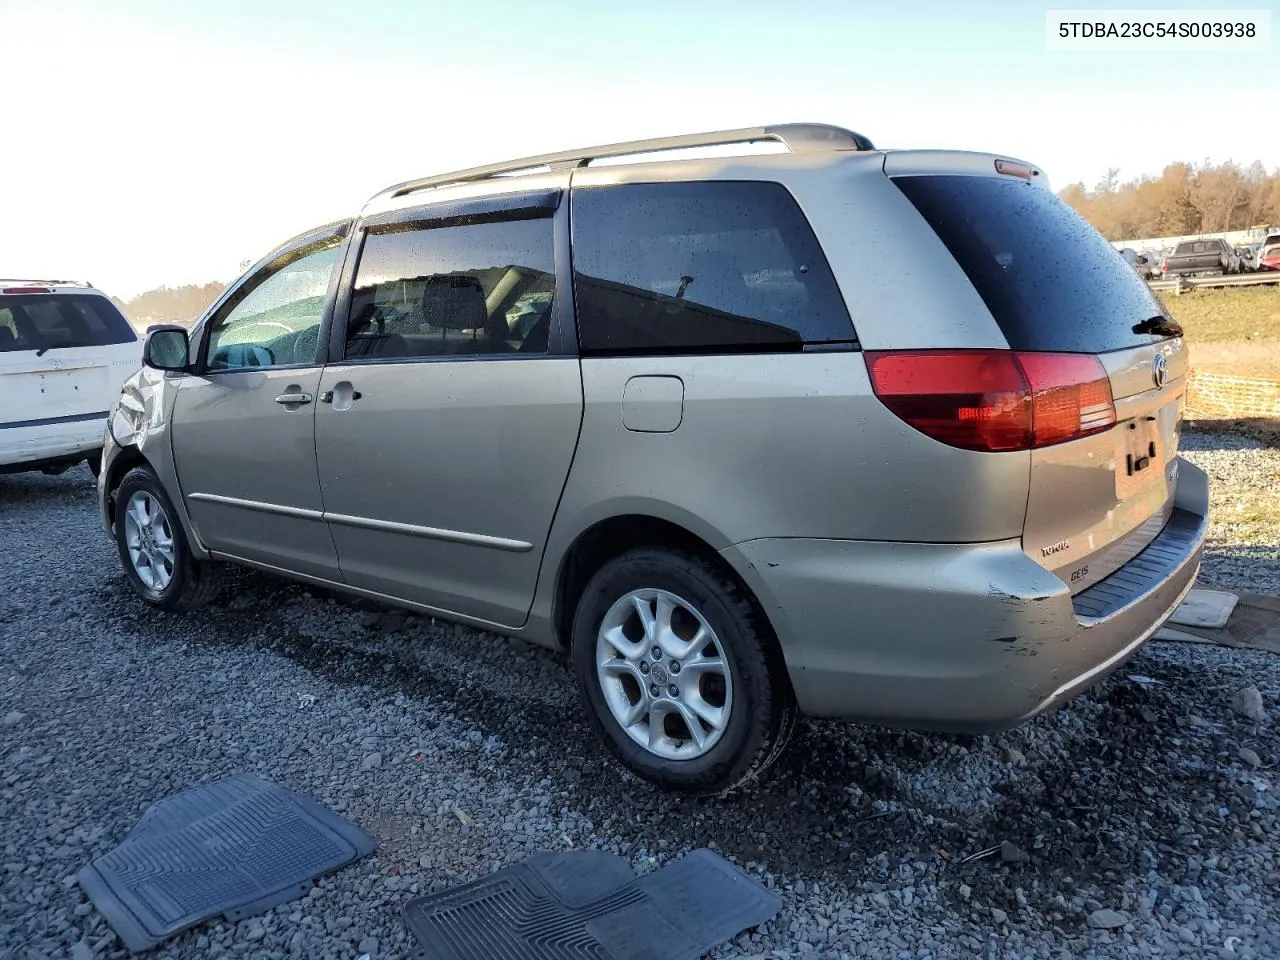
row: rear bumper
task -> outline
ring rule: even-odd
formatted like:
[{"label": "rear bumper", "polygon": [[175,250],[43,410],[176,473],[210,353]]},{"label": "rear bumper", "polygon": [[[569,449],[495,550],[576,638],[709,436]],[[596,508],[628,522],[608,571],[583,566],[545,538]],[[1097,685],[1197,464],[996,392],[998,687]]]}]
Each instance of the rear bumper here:
[{"label": "rear bumper", "polygon": [[68,422],[43,423],[35,426],[7,427],[0,429],[0,471],[9,472],[39,468],[44,464],[55,463],[82,458],[102,447],[107,419],[104,414],[87,419],[79,419]]},{"label": "rear bumper", "polygon": [[1164,276],[1222,275],[1226,272],[1220,264],[1214,263],[1215,264],[1204,266],[1189,266],[1185,267],[1171,266],[1164,270]]},{"label": "rear bumper", "polygon": [[1117,668],[1155,632],[1193,586],[1205,537],[1208,491],[1206,475],[1180,459],[1174,518],[1145,551],[1117,572],[1073,599],[1065,583],[1027,557],[1017,540],[985,544],[925,544],[795,539],[751,540],[722,551],[756,592],[777,631],[801,709],[811,715],[928,729],[988,732],[1012,727],[1083,692]]}]

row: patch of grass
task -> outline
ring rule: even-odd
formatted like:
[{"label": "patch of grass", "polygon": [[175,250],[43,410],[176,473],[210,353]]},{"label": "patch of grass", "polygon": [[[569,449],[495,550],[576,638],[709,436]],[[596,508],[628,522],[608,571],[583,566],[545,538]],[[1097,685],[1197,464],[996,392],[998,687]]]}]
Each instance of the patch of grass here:
[{"label": "patch of grass", "polygon": [[[1177,297],[1167,291],[1158,294],[1176,320],[1183,326],[1189,347],[1192,372],[1280,380],[1280,285],[1244,288],[1204,289],[1189,291]],[[1280,421],[1255,419],[1250,421],[1206,420],[1188,424],[1189,429],[1226,430],[1255,438],[1270,446],[1280,446]]]},{"label": "patch of grass", "polygon": [[1230,543],[1274,547],[1280,524],[1280,495],[1273,490],[1252,488],[1244,485],[1216,485],[1211,486],[1211,520],[1218,538]]},{"label": "patch of grass", "polygon": [[1157,294],[1183,328],[1191,344],[1231,341],[1243,342],[1270,341],[1274,344],[1280,340],[1280,285],[1258,287],[1192,290],[1175,297],[1170,291]]}]

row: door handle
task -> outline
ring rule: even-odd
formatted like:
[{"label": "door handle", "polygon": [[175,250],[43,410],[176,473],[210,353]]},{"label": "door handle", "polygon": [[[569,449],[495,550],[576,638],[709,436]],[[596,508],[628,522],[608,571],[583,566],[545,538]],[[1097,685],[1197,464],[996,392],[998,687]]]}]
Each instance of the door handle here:
[{"label": "door handle", "polygon": [[301,405],[311,403],[313,399],[312,395],[308,393],[298,392],[287,392],[275,398],[276,403],[284,405]]},{"label": "door handle", "polygon": [[[335,399],[335,391],[329,390],[323,392],[320,397],[321,402],[332,404]],[[362,398],[363,394],[360,391],[352,390],[349,395],[349,400],[353,402]]]}]

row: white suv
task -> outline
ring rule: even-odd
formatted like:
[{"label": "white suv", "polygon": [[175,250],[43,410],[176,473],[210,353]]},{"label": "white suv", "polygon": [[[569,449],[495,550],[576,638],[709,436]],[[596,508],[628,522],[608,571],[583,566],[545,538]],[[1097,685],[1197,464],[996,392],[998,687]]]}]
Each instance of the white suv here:
[{"label": "white suv", "polygon": [[141,345],[135,331],[114,304],[100,291],[85,283],[0,280],[0,474],[32,470],[57,473],[85,460],[96,473],[99,465],[107,414],[124,381],[141,367]]}]

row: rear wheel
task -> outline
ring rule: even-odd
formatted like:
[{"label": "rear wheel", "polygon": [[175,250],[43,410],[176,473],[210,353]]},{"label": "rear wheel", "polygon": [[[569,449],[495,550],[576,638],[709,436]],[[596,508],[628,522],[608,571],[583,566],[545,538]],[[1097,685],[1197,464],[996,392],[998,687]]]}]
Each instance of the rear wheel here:
[{"label": "rear wheel", "polygon": [[115,538],[127,576],[134,590],[149,603],[169,610],[192,610],[207,603],[217,593],[218,569],[214,563],[197,559],[192,555],[172,504],[155,474],[147,467],[137,467],[127,473],[117,489],[115,500]]},{"label": "rear wheel", "polygon": [[723,792],[758,776],[779,757],[795,725],[796,707],[773,636],[742,588],[714,566],[690,552],[641,547],[607,563],[586,586],[575,614],[571,649],[576,674],[594,730],[625,766],[661,787],[697,793]]}]

